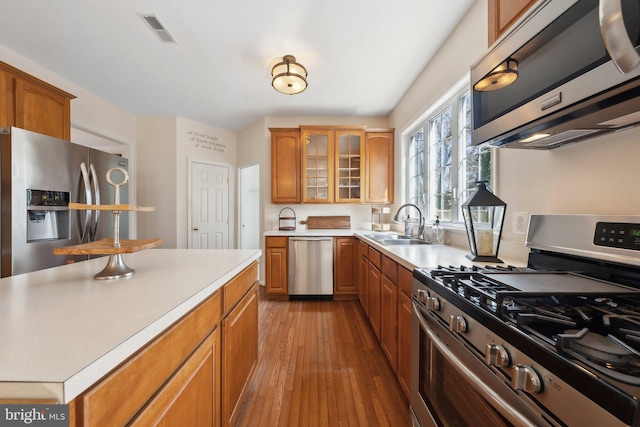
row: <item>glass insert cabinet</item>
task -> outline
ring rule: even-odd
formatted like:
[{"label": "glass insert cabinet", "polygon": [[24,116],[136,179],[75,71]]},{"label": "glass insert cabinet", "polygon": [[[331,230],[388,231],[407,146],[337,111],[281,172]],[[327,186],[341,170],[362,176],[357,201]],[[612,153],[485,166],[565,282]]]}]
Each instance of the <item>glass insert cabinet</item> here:
[{"label": "glass insert cabinet", "polygon": [[303,203],[353,202],[361,202],[361,165],[364,152],[364,129],[329,129],[307,128],[301,126],[302,133],[303,185]]}]

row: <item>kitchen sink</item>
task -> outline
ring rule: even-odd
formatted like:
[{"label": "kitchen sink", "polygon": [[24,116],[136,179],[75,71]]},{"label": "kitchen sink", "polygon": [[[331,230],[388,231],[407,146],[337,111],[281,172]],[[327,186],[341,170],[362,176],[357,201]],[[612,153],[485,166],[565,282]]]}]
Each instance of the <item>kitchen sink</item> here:
[{"label": "kitchen sink", "polygon": [[427,242],[419,239],[407,238],[403,238],[399,239],[391,239],[383,240],[379,241],[384,245],[417,245],[430,244]]},{"label": "kitchen sink", "polygon": [[399,234],[395,234],[389,233],[390,234],[380,233],[372,233],[374,234],[365,235],[365,237],[381,242],[387,240],[410,240],[413,238],[403,235]]},{"label": "kitchen sink", "polygon": [[412,238],[408,236],[397,234],[374,233],[374,234],[365,235],[365,237],[375,240],[380,243],[384,245],[414,245],[429,244],[429,243],[419,239]]}]

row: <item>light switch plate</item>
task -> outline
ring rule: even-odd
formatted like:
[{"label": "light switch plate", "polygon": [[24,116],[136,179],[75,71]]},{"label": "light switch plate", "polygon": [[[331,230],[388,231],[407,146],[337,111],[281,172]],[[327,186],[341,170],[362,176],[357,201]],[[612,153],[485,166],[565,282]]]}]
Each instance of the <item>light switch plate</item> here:
[{"label": "light switch plate", "polygon": [[519,211],[513,213],[513,234],[526,234],[527,231],[529,215],[528,212]]}]

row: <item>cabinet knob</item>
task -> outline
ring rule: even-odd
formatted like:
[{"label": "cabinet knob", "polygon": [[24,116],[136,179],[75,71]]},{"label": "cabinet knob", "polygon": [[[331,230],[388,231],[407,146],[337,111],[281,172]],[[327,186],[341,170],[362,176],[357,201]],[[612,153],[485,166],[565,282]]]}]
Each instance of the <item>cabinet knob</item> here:
[{"label": "cabinet knob", "polygon": [[193,231],[198,231],[199,229],[199,227],[198,226],[194,226],[193,229]]},{"label": "cabinet knob", "polygon": [[508,367],[510,363],[510,359],[509,355],[507,351],[502,345],[496,344],[487,344],[485,351],[485,361],[487,365],[491,366],[504,367]]},{"label": "cabinet knob", "polygon": [[511,382],[512,386],[515,390],[522,390],[531,393],[539,393],[542,389],[542,384],[538,374],[531,366],[523,365],[514,365],[512,369],[513,369]]}]

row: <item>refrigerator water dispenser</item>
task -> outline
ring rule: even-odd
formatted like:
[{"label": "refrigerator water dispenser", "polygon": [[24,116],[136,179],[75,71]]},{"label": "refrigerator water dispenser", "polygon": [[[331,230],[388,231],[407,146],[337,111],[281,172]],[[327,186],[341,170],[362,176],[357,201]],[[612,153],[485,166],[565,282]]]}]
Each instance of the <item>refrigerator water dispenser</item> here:
[{"label": "refrigerator water dispenser", "polygon": [[69,202],[69,192],[27,189],[27,243],[42,241],[66,239],[70,239],[70,223],[68,206]]}]

